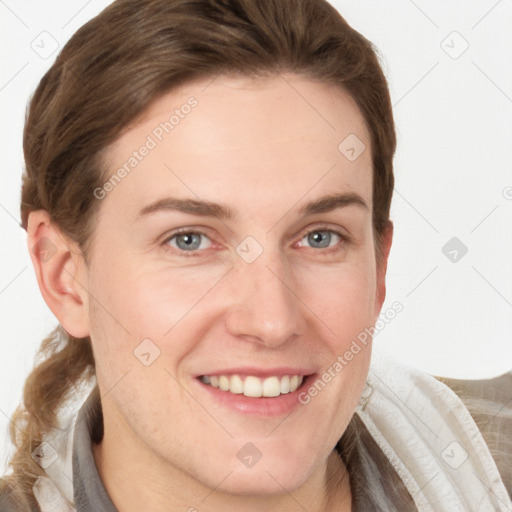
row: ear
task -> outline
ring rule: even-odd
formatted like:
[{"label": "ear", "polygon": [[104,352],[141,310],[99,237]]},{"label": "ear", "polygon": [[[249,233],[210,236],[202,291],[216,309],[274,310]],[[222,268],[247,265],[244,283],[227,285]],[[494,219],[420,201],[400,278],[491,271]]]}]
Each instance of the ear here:
[{"label": "ear", "polygon": [[88,295],[86,289],[86,266],[80,249],[76,243],[66,238],[52,222],[48,213],[42,209],[29,214],[27,229],[28,237],[27,241],[31,259],[35,272],[40,291],[45,301],[64,329],[72,336],[82,338],[89,335],[88,320]]},{"label": "ear", "polygon": [[392,221],[389,221],[382,235],[381,250],[382,256],[380,261],[377,265],[376,279],[375,318],[376,320],[380,312],[386,296],[386,286],[385,281],[387,269],[387,265],[392,242],[394,227]]}]

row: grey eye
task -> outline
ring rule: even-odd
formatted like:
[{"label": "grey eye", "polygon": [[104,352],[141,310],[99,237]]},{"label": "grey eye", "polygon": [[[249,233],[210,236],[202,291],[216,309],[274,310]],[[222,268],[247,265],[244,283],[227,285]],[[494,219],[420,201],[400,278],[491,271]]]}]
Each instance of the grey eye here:
[{"label": "grey eye", "polygon": [[311,232],[304,237],[307,241],[308,245],[313,248],[326,248],[331,246],[333,241],[337,243],[341,237],[332,231],[328,230],[317,230]]},{"label": "grey eye", "polygon": [[175,235],[169,239],[169,244],[174,247],[181,250],[186,251],[191,251],[200,249],[204,249],[210,246],[210,242],[208,238],[204,235],[200,233],[195,233],[191,232],[189,233],[180,233]]}]

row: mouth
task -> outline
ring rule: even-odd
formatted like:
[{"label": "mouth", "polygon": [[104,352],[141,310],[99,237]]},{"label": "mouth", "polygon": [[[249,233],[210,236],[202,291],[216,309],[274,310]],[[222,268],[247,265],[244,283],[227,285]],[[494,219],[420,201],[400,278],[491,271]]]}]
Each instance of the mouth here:
[{"label": "mouth", "polygon": [[295,369],[287,369],[278,371],[252,371],[248,370],[232,372],[223,371],[212,374],[205,374],[197,376],[194,380],[198,385],[207,400],[222,407],[247,415],[265,417],[285,415],[289,414],[300,405],[299,396],[302,391],[307,388],[314,379],[316,374]]}]

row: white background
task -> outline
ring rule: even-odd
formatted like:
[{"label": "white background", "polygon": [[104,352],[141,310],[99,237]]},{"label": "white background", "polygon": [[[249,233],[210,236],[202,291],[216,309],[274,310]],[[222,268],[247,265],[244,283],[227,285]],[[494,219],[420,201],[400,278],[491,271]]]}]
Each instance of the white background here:
[{"label": "white background", "polygon": [[[395,235],[388,272],[388,295],[383,311],[399,300],[404,309],[376,336],[375,345],[401,359],[436,375],[464,378],[485,378],[499,375],[512,367],[512,0],[451,1],[389,0],[385,2],[337,0],[333,2],[348,22],[378,47],[390,86],[398,134],[398,147],[395,163],[396,186],[392,209]],[[56,53],[43,60],[32,48],[47,31],[60,47],[82,25],[110,2],[104,0],[30,1],[1,0],[0,5],[0,26],[2,73],[0,80],[2,180],[0,191],[0,226],[3,251],[0,273],[1,348],[0,465],[10,452],[7,436],[8,419],[21,397],[22,387],[42,338],[57,324],[40,295],[28,255],[24,232],[19,226],[19,199],[22,166],[22,131],[26,103],[43,74],[53,62]],[[452,237],[457,237],[469,251],[453,263],[441,250]]]}]

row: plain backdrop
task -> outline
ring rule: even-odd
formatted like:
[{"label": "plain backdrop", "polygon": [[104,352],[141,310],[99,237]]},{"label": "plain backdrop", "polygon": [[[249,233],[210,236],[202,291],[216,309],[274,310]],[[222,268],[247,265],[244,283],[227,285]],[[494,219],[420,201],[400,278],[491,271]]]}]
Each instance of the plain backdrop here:
[{"label": "plain backdrop", "polygon": [[[422,0],[337,0],[332,2],[350,24],[377,45],[390,87],[398,136],[398,147],[395,162],[396,187],[392,208],[395,233],[387,277],[388,294],[382,312],[398,301],[404,309],[391,320],[386,319],[374,345],[408,363],[436,375],[464,378],[488,378],[512,369],[512,29],[512,1]],[[0,188],[0,222],[2,249],[0,272],[1,349],[0,452],[2,465],[11,450],[6,434],[9,419],[21,397],[22,387],[42,339],[57,323],[41,297],[27,251],[25,233],[19,226],[20,179],[23,167],[22,134],[26,103],[44,72],[49,68],[58,52],[76,30],[111,2],[105,0],[29,1],[0,0],[0,27],[2,70],[0,79],[2,184]]]}]

